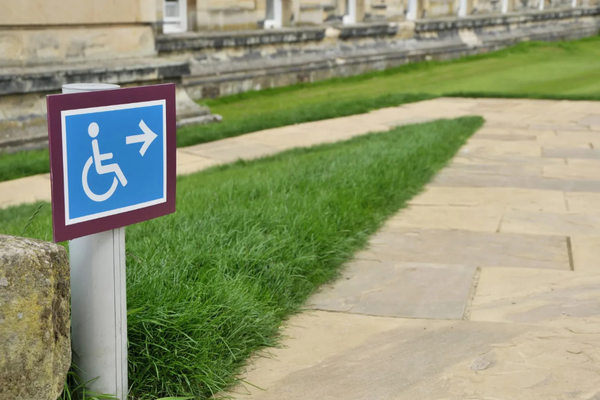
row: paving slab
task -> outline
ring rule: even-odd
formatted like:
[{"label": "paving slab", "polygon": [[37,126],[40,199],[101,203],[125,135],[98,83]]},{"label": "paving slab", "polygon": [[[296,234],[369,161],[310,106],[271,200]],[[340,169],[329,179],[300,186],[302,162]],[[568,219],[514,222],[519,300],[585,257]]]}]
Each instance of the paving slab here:
[{"label": "paving slab", "polygon": [[[403,323],[400,327],[371,337],[366,341],[350,350],[341,352],[306,368],[299,368],[280,379],[263,391],[253,391],[250,396],[243,395],[235,397],[264,400],[297,399],[347,400],[482,399],[521,399],[536,400],[559,399],[590,399],[599,394],[600,380],[600,365],[589,362],[600,357],[600,341],[597,335],[573,333],[565,330],[557,331],[542,327],[486,322],[459,322],[412,320]],[[250,373],[246,378],[248,382],[260,386],[260,382]],[[287,358],[278,357],[280,364],[289,365]]]},{"label": "paving slab", "polygon": [[[524,176],[542,178],[543,165],[535,164],[513,165],[499,162],[495,163],[477,163],[473,162],[469,163],[457,162],[451,164],[450,167],[443,171],[446,173],[464,173],[479,176],[494,176],[505,177]],[[565,163],[551,164],[563,166]],[[465,153],[460,153],[461,158],[465,156]]]},{"label": "paving slab", "polygon": [[565,195],[569,211],[578,214],[600,214],[600,193],[571,192],[566,192]]},{"label": "paving slab", "polygon": [[543,175],[545,178],[549,178],[565,180],[600,180],[600,160],[584,159],[567,159],[567,165],[543,166]]},{"label": "paving slab", "polygon": [[536,157],[541,155],[541,145],[535,141],[515,141],[493,140],[484,140],[477,138],[470,139],[461,149],[459,154],[466,155],[474,152],[480,156],[513,156]]},{"label": "paving slab", "polygon": [[575,123],[571,124],[547,123],[533,124],[529,126],[529,129],[534,130],[551,130],[560,131],[558,130],[565,131],[589,131],[589,127],[584,125],[575,124]]},{"label": "paving slab", "polygon": [[51,186],[49,174],[42,175],[37,175],[11,181],[3,182],[0,191],[0,208],[6,208],[12,206],[16,206],[23,203],[32,203],[40,201],[45,201],[47,202],[51,200],[50,187]]},{"label": "paving slab", "polygon": [[484,135],[491,134],[505,136],[503,135],[513,136],[517,136],[534,137],[538,139],[542,137],[555,137],[556,135],[555,131],[551,130],[541,131],[543,130],[537,130],[533,131],[526,128],[515,128],[503,127],[501,128],[497,126],[490,125],[486,122],[483,127],[474,134],[474,137],[478,137]]},{"label": "paving slab", "polygon": [[308,301],[308,308],[323,310],[383,316],[436,319],[452,319],[459,320],[463,318],[471,289],[476,268],[472,266],[382,262],[367,260],[358,260],[350,263],[341,276],[334,284],[324,286]]},{"label": "paving slab", "polygon": [[186,153],[200,156],[206,158],[223,162],[232,162],[241,159],[252,159],[272,155],[280,151],[276,147],[259,144],[249,140],[240,138],[232,138],[184,148]]},{"label": "paving slab", "polygon": [[529,324],[549,324],[554,327],[561,326],[575,329],[580,325],[588,323],[591,318],[600,323],[600,272],[586,273],[566,271],[508,268],[486,268],[482,269],[470,312],[470,321],[511,322]]},{"label": "paving slab", "polygon": [[600,150],[591,148],[586,145],[582,147],[558,147],[550,148],[544,147],[542,151],[544,157],[554,157],[574,159],[587,159],[600,160]]},{"label": "paving slab", "polygon": [[476,206],[464,205],[421,205],[415,204],[411,205],[400,214],[393,217],[388,221],[387,226],[391,227],[408,228],[435,229],[457,229],[473,231],[489,232],[493,233],[499,229],[505,207],[501,202],[482,204]]},{"label": "paving slab", "polygon": [[245,380],[248,384],[240,384],[229,393],[224,394],[224,398],[254,399],[258,398],[264,394],[265,389],[274,385],[280,380],[297,371],[318,365],[330,357],[340,354],[366,342],[375,336],[407,324],[406,320],[401,319],[328,312],[311,310],[291,317],[286,323],[282,332],[280,345],[276,347],[255,354],[243,373]]},{"label": "paving slab", "polygon": [[529,235],[525,234],[475,232],[456,230],[432,230],[384,227],[382,230],[373,236],[367,249],[356,254],[356,259],[398,263],[403,262],[431,263],[436,264],[470,265],[479,267],[498,266],[506,266],[527,268],[570,269],[567,241],[564,236]]},{"label": "paving slab", "polygon": [[531,234],[532,235],[541,235],[548,234],[569,236],[574,235],[581,235],[586,236],[600,235],[600,214],[584,214],[562,213],[538,212],[525,211],[521,210],[507,209],[504,214],[502,222],[500,226],[500,232]]},{"label": "paving slab", "polygon": [[[545,190],[575,192],[589,192],[600,193],[600,175],[597,180],[583,179],[569,179],[549,178],[523,174],[524,175],[510,174],[503,175],[493,174],[483,174],[473,170],[450,168],[439,173],[430,185],[450,187],[504,187]],[[544,160],[551,160],[548,157]]]},{"label": "paving slab", "polygon": [[479,140],[483,140],[506,141],[537,141],[537,135],[522,135],[518,134],[496,133],[476,133],[473,137]]},{"label": "paving slab", "polygon": [[184,150],[178,149],[177,154],[177,175],[184,175],[192,173],[220,164],[221,162],[217,160],[204,157],[188,152]]},{"label": "paving slab", "polygon": [[578,272],[585,272],[600,273],[600,236],[573,236],[570,238],[573,260],[574,270]]},{"label": "paving slab", "polygon": [[600,143],[600,133],[593,131],[556,131],[555,136],[548,136],[540,137],[538,140],[544,147],[558,147],[563,146],[568,147],[591,148],[597,147]]},{"label": "paving slab", "polygon": [[475,154],[463,154],[459,152],[452,161],[451,166],[456,164],[475,165],[498,165],[503,166],[506,168],[513,168],[518,167],[529,168],[532,166],[555,165],[567,165],[566,159],[538,157],[504,156],[485,156],[485,157]]},{"label": "paving slab", "polygon": [[592,114],[578,120],[578,123],[582,125],[595,126],[600,126],[600,114]]},{"label": "paving slab", "polygon": [[[501,187],[448,187],[430,186],[410,201],[409,205],[460,207],[470,207],[474,208],[495,206],[502,209],[509,208],[530,211],[543,211],[559,213],[568,211],[566,193],[559,191],[547,191]],[[600,194],[595,194],[582,193],[582,195],[593,195],[598,202],[597,208],[600,213]]]}]

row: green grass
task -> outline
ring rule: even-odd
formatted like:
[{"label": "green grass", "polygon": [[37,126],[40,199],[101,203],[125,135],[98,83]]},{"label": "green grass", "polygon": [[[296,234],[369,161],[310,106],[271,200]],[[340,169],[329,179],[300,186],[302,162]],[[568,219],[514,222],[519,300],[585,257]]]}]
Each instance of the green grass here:
[{"label": "green grass", "polygon": [[47,149],[42,149],[40,150],[36,150],[11,153],[2,153],[0,150],[0,182],[38,174],[49,173],[49,154]]},{"label": "green grass", "polygon": [[462,92],[483,94],[488,93],[500,96],[567,98],[596,100],[600,98],[600,36],[569,42],[526,42],[495,52],[448,61],[415,63],[396,68],[349,77],[272,89],[258,92],[248,92],[205,102],[214,112],[222,114],[226,118],[237,118],[252,114],[257,109],[283,110],[307,103],[325,104],[329,101],[340,98],[350,101],[392,93],[422,93],[438,96]]},{"label": "green grass", "polygon": [[[220,124],[186,127],[178,131],[178,146],[185,146],[212,141],[264,129],[366,112],[370,110],[412,102],[443,95],[470,97],[514,97],[582,100],[600,100],[600,36],[575,41],[547,43],[539,42],[525,42],[500,51],[446,62],[426,62],[411,64],[397,68],[355,76],[254,92],[248,92],[205,102],[214,113],[223,115],[225,121]],[[47,150],[16,154],[0,154],[0,182],[49,171]]]},{"label": "green grass", "polygon": [[[356,251],[364,246],[369,236],[391,215],[404,206],[451,158],[483,121],[479,116],[395,128],[389,132],[366,135],[344,142],[290,151],[268,158],[218,167],[178,179],[177,213],[127,228],[127,272],[130,381],[135,399],[152,399],[163,396],[186,395],[205,398],[235,382],[236,375],[254,350],[276,344],[278,329],[287,316],[298,311],[306,298],[321,284],[335,277],[341,265]],[[0,226],[4,234],[20,234],[36,210],[37,205],[25,205],[0,211]],[[25,235],[46,240],[51,238],[50,206],[44,206],[29,226]]]}]

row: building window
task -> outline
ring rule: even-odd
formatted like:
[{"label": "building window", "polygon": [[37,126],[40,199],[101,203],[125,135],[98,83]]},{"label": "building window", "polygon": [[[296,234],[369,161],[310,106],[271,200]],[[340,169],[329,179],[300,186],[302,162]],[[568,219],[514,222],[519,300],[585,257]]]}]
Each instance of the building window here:
[{"label": "building window", "polygon": [[278,29],[282,27],[282,0],[266,0],[266,18],[264,22],[264,29]]},{"label": "building window", "polygon": [[163,19],[163,33],[178,33],[187,31],[187,0],[164,0]]}]

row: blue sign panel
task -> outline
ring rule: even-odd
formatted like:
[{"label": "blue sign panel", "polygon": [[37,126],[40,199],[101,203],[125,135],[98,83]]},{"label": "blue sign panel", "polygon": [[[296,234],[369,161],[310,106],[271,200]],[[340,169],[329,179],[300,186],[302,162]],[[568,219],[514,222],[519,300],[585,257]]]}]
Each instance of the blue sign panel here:
[{"label": "blue sign panel", "polygon": [[61,111],[65,210],[65,224],[70,225],[118,214],[166,202],[167,193],[166,130],[166,104],[165,100],[143,102]]}]

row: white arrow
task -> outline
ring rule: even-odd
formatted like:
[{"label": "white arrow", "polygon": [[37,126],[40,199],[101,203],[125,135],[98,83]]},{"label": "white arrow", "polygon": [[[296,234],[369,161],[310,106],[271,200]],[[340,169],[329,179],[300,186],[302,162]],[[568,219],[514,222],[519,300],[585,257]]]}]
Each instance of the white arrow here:
[{"label": "white arrow", "polygon": [[145,153],[154,140],[159,136],[150,130],[150,129],[142,119],[138,125],[144,133],[139,135],[130,136],[126,137],[126,144],[144,143],[140,149],[140,154],[144,157]]}]

